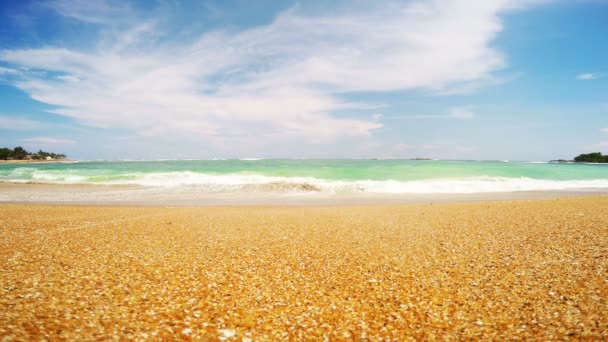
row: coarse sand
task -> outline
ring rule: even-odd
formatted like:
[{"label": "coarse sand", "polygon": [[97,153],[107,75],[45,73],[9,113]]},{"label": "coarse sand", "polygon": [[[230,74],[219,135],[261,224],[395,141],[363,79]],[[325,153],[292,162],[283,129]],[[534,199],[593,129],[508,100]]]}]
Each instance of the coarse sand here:
[{"label": "coarse sand", "polygon": [[526,201],[400,205],[309,207],[199,207],[191,208],[1,205],[0,210],[0,340],[224,340],[228,341],[327,340],[521,340],[608,339],[608,196]]}]

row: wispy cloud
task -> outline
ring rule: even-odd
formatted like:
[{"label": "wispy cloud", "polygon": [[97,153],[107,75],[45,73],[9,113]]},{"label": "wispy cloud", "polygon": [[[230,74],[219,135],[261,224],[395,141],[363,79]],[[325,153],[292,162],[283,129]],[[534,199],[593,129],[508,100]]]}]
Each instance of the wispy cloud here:
[{"label": "wispy cloud", "polygon": [[606,77],[606,74],[602,73],[582,73],[584,74],[580,74],[575,77],[579,80],[594,80]]},{"label": "wispy cloud", "polygon": [[468,153],[476,151],[478,147],[467,145],[463,145],[456,142],[450,141],[440,141],[442,142],[428,143],[421,146],[422,150],[431,151],[435,151],[437,150],[442,151],[451,150],[452,152],[463,153]]},{"label": "wispy cloud", "polygon": [[40,122],[34,121],[26,118],[15,116],[4,116],[0,115],[0,130],[24,131],[37,129],[41,127]]},{"label": "wispy cloud", "polygon": [[5,74],[18,74],[19,72],[18,70],[10,68],[2,67],[0,65],[0,75]]},{"label": "wispy cloud", "polygon": [[464,108],[452,108],[445,114],[431,114],[409,115],[387,116],[382,116],[383,118],[394,119],[470,119],[474,118],[475,114],[474,112],[468,109]]},{"label": "wispy cloud", "polygon": [[599,143],[588,146],[588,149],[595,150],[602,150],[599,152],[604,152],[608,151],[608,141],[600,141]]},{"label": "wispy cloud", "polygon": [[[403,2],[367,6],[363,9],[349,9],[318,16],[307,15],[295,8],[280,14],[269,24],[240,31],[218,31],[201,33],[194,41],[161,40],[164,28],[155,20],[140,20],[122,5],[105,1],[59,0],[52,3],[57,12],[68,18],[107,27],[118,21],[128,23],[128,28],[107,30],[100,40],[98,51],[88,51],[56,47],[0,51],[0,60],[16,66],[51,72],[61,76],[52,77],[31,73],[21,78],[16,85],[36,100],[58,107],[54,113],[73,118],[86,125],[125,128],[147,136],[181,134],[216,140],[219,145],[227,137],[242,141],[299,137],[308,142],[321,142],[347,136],[364,136],[383,126],[379,121],[332,115],[336,110],[355,112],[369,108],[369,104],[346,102],[340,94],[365,91],[376,92],[402,90],[448,91],[456,85],[492,79],[492,73],[506,66],[504,56],[490,44],[502,30],[501,12],[525,6],[529,1],[505,0],[488,0],[473,6],[466,0]],[[422,118],[470,119],[475,115],[465,109],[455,109],[446,114],[418,116]]]},{"label": "wispy cloud", "polygon": [[478,147],[457,141],[450,141],[442,140],[423,143],[382,142],[371,140],[365,140],[356,145],[357,151],[360,156],[364,158],[384,158],[388,159],[411,158],[437,158],[454,159],[471,158],[472,154],[478,151]]},{"label": "wispy cloud", "polygon": [[601,128],[600,130],[601,132],[608,133],[608,127],[606,128]]},{"label": "wispy cloud", "polygon": [[60,75],[56,77],[58,78],[57,79],[62,81],[69,82],[78,82],[81,80],[77,77],[72,75]]},{"label": "wispy cloud", "polygon": [[95,24],[116,24],[124,21],[132,15],[131,10],[126,2],[122,2],[110,0],[103,1],[73,0],[54,0],[39,4],[44,7],[52,9],[62,16],[79,21]]},{"label": "wispy cloud", "polygon": [[30,137],[32,138],[27,138],[21,139],[22,142],[27,143],[33,144],[54,145],[59,145],[74,144],[75,142],[74,140],[61,138],[51,137]]},{"label": "wispy cloud", "polygon": [[435,94],[444,96],[459,95],[465,95],[472,94],[484,88],[493,87],[511,82],[521,77],[522,73],[510,73],[512,74],[496,76],[498,75],[489,74],[484,77],[471,81],[467,81],[450,85],[442,89],[435,91]]}]

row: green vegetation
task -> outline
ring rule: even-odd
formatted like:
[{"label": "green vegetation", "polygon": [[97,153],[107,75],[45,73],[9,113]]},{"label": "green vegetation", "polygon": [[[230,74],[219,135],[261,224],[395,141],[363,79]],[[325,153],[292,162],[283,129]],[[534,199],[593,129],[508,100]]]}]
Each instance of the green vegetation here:
[{"label": "green vegetation", "polygon": [[574,158],[575,163],[576,162],[598,163],[608,163],[608,155],[602,155],[602,153],[598,152],[593,152],[595,153],[583,154],[582,154]]},{"label": "green vegetation", "polygon": [[61,160],[67,157],[65,154],[58,154],[44,151],[40,150],[35,153],[31,153],[26,150],[20,146],[18,146],[13,149],[5,148],[0,148],[0,160]]}]

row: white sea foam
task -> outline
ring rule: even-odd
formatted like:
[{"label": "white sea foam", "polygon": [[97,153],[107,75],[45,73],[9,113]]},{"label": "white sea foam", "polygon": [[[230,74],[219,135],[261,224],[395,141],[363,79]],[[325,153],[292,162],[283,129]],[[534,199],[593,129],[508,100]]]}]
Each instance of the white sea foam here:
[{"label": "white sea foam", "polygon": [[331,194],[350,193],[405,194],[461,194],[522,191],[571,190],[582,189],[608,189],[608,179],[584,180],[542,180],[523,177],[519,178],[497,177],[477,177],[450,179],[450,178],[406,181],[388,180],[331,180],[308,177],[278,177],[244,173],[226,174],[210,174],[194,172],[134,173],[123,174],[116,177],[107,177],[100,173],[89,175],[77,172],[40,170],[28,168],[20,168],[1,178],[5,181],[16,182],[30,182],[76,184],[113,184],[138,185],[159,188],[170,188],[187,187],[203,192],[255,191],[264,192],[318,192]]}]

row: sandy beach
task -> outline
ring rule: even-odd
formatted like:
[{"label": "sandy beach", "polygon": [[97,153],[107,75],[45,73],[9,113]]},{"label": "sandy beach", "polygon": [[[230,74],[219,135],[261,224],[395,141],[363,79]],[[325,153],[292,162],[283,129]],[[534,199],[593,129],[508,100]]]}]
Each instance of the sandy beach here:
[{"label": "sandy beach", "polygon": [[402,340],[525,339],[548,340],[577,339],[605,340],[608,336],[608,196],[473,203],[314,207],[243,206],[231,207],[128,207],[0,205],[0,336],[1,340],[188,339],[243,341],[290,340]]}]

